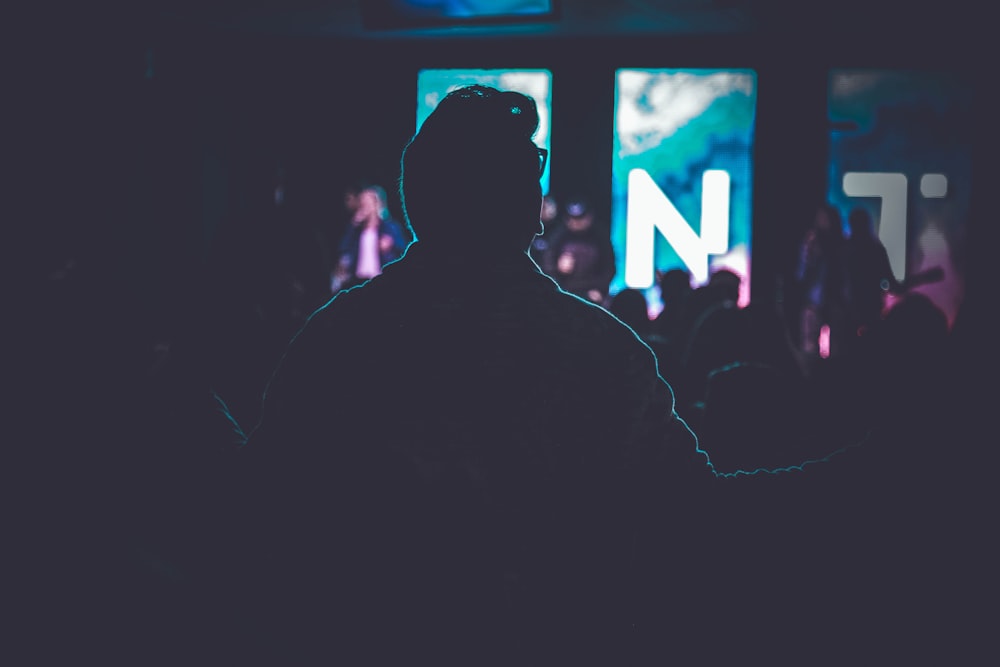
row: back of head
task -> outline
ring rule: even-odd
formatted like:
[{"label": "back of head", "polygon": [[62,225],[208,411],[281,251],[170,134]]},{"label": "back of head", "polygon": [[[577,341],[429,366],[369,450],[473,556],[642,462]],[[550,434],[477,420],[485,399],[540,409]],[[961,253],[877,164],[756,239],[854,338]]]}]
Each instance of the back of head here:
[{"label": "back of head", "polygon": [[738,303],[742,278],[735,272],[725,268],[721,268],[712,272],[708,284],[715,293],[720,302],[730,301],[734,303]]},{"label": "back of head", "polygon": [[525,251],[533,236],[540,232],[541,187],[540,182],[540,152],[531,138],[539,125],[535,101],[522,94],[473,84],[450,92],[424,122],[403,153],[400,189],[404,212],[419,241],[438,247],[516,250]]},{"label": "back of head", "polygon": [[692,291],[691,279],[691,275],[687,270],[680,268],[674,268],[663,273],[659,278],[659,284],[661,296],[664,300],[681,298]]},{"label": "back of head", "polygon": [[868,211],[863,208],[859,207],[852,210],[848,217],[848,221],[851,239],[870,239],[874,237],[873,221]]},{"label": "back of head", "polygon": [[625,288],[612,297],[609,308],[610,312],[641,335],[646,333],[649,326],[648,305],[645,296],[642,291],[632,288]]}]

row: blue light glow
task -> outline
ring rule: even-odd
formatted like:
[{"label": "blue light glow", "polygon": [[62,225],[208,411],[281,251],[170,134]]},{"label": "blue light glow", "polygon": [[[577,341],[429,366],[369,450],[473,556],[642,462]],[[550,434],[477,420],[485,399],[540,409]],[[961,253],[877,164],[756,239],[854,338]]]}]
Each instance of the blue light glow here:
[{"label": "blue light glow", "polygon": [[[751,70],[682,69],[618,69],[616,76],[612,201],[612,240],[616,255],[617,271],[610,288],[613,294],[629,286],[644,289],[655,310],[660,305],[654,275],[675,268],[686,268],[693,274],[695,287],[705,282],[712,271],[726,267],[743,277],[740,300],[743,306],[749,301],[750,282],[752,159],[756,103],[756,73]],[[635,179],[629,176],[638,170],[649,176],[641,183],[655,186],[658,194],[649,187],[634,189]],[[654,227],[660,233],[652,234],[630,228],[634,223]]]}]

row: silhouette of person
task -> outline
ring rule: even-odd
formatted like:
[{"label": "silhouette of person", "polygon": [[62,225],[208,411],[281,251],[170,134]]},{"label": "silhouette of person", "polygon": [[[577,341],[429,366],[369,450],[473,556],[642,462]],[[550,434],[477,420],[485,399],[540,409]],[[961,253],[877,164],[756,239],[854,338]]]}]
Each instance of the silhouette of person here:
[{"label": "silhouette of person", "polygon": [[658,280],[662,309],[654,320],[654,327],[657,333],[676,345],[682,334],[685,301],[694,290],[691,283],[692,278],[690,272],[683,268],[674,268],[658,274]]},{"label": "silhouette of person", "polygon": [[547,243],[545,250],[541,255],[541,266],[546,273],[554,278],[563,289],[601,305],[609,305],[609,286],[615,270],[614,251],[607,226],[596,218],[594,211],[584,197],[574,197],[569,200],[565,208],[565,215],[562,221],[542,237]]},{"label": "silhouette of person", "polygon": [[834,357],[839,351],[839,344],[845,334],[843,327],[845,304],[844,256],[844,236],[839,209],[824,201],[818,208],[812,224],[808,229],[799,248],[800,252],[795,276],[797,285],[799,309],[798,318],[798,344],[806,358],[813,359],[822,353],[819,343],[821,329],[825,326],[829,329],[829,355]]},{"label": "silhouette of person", "polygon": [[608,308],[610,312],[632,328],[642,339],[648,343],[652,332],[648,309],[648,303],[642,291],[634,288],[628,288],[621,290],[610,298]]},{"label": "silhouette of person", "polygon": [[854,332],[861,335],[879,322],[882,317],[886,292],[901,292],[903,287],[893,274],[886,249],[876,235],[871,217],[867,210],[859,207],[852,210],[848,217],[850,234],[845,244],[845,276],[847,287],[848,318]]},{"label": "silhouette of person", "polygon": [[[633,619],[621,610],[630,589],[635,532],[654,510],[657,529],[681,534],[681,516],[699,505],[685,494],[714,478],[704,452],[675,410],[671,388],[658,373],[654,355],[632,330],[601,307],[564,291],[531,260],[528,250],[539,228],[545,153],[531,141],[539,120],[533,99],[522,94],[473,84],[444,97],[402,152],[400,186],[405,219],[418,240],[369,282],[340,293],[317,311],[293,339],[266,390],[260,420],[241,450],[249,487],[243,508],[249,539],[241,553],[251,584],[241,590],[281,654],[309,661],[341,656],[353,664],[382,664],[398,650],[436,663],[488,664],[528,657],[544,665],[603,654],[613,664]],[[674,549],[679,582],[691,576],[680,562],[686,549]],[[656,600],[660,608],[678,601]]]},{"label": "silhouette of person", "polygon": [[683,369],[681,363],[688,327],[685,314],[688,297],[694,292],[690,271],[682,268],[675,268],[662,272],[658,272],[658,281],[662,308],[650,324],[651,334],[647,341],[656,353],[661,374],[670,379],[676,395],[676,379]]}]

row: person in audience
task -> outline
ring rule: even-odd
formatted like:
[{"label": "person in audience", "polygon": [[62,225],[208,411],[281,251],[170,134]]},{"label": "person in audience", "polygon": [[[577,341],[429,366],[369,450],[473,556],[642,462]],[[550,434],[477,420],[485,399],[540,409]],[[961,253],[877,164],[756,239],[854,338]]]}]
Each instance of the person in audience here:
[{"label": "person in audience", "polygon": [[[794,292],[794,301],[797,305],[797,346],[813,367],[822,358],[828,358],[839,354],[841,341],[844,335],[844,316],[846,305],[846,289],[844,273],[844,250],[845,240],[840,211],[830,203],[824,201],[817,209],[813,222],[808,228],[799,247],[799,255],[795,271]],[[825,340],[821,346],[821,334],[825,335]]]},{"label": "person in audience", "polygon": [[597,219],[593,208],[585,198],[579,196],[568,199],[563,220],[551,232],[544,235],[547,245],[542,256],[541,268],[565,290],[599,305],[607,305],[609,296],[609,286],[615,270],[614,252],[608,227]]},{"label": "person in audience", "polygon": [[893,273],[885,247],[876,236],[871,216],[865,208],[857,207],[850,212],[848,219],[850,234],[845,244],[845,268],[847,319],[852,335],[863,335],[881,320],[887,292],[902,292],[902,286]]},{"label": "person in audience", "polygon": [[331,277],[331,289],[333,293],[352,287],[379,274],[387,263],[394,261],[401,256],[408,242],[403,226],[391,217],[385,190],[378,185],[370,185],[360,190],[354,203],[354,211],[350,224],[341,239],[336,262]]},{"label": "person in audience", "polygon": [[[901,533],[881,537],[867,502],[884,516],[893,508],[866,479],[863,494],[842,481],[860,478],[846,463],[860,452],[878,462],[879,452],[842,443],[829,455],[775,469],[797,451],[793,425],[774,422],[800,405],[796,392],[756,344],[754,330],[737,304],[740,277],[721,271],[693,303],[704,348],[710,391],[703,393],[710,440],[741,437],[741,424],[768,441],[728,452],[735,472],[716,467],[690,427],[651,349],[620,316],[566,291],[531,259],[528,248],[542,231],[540,178],[548,155],[531,141],[539,120],[531,97],[483,86],[468,86],[448,93],[402,152],[400,190],[407,229],[417,240],[378,274],[319,307],[294,337],[266,387],[260,419],[239,449],[220,529],[219,584],[228,623],[269,652],[272,663],[607,664],[702,660],[709,645],[715,657],[738,658],[752,641],[813,662],[821,645],[875,622],[866,608],[855,622],[838,611],[867,591],[874,576],[891,578]],[[878,560],[862,560],[845,545],[865,537]],[[892,605],[894,630],[916,619],[907,605]],[[712,341],[730,340],[731,351],[714,355]],[[895,598],[879,593],[877,609],[888,609]]]},{"label": "person in audience", "polygon": [[689,271],[683,268],[676,268],[657,273],[662,308],[651,323],[651,333],[649,341],[656,352],[661,372],[664,376],[671,378],[672,386],[681,372],[681,357],[685,340],[687,336],[685,308],[688,296],[693,292],[692,277]]},{"label": "person in audience", "polygon": [[724,268],[718,268],[711,272],[708,282],[691,290],[690,294],[684,298],[682,311],[683,321],[680,326],[686,337],[679,342],[683,348],[690,344],[690,335],[699,326],[699,322],[705,315],[719,306],[734,307],[740,307],[739,296],[742,280],[740,276],[732,270]]},{"label": "person in audience", "polygon": [[[529,258],[528,248],[540,229],[540,178],[547,155],[531,141],[539,119],[532,98],[483,86],[469,86],[447,95],[402,152],[400,188],[407,223],[417,238],[402,257],[357,289],[341,292],[315,313],[292,341],[268,385],[260,420],[241,449],[247,487],[242,515],[248,527],[242,553],[253,553],[243,594],[257,600],[268,633],[292,655],[331,655],[378,662],[401,648],[439,664],[538,661],[541,665],[597,655],[615,662],[640,615],[632,591],[649,592],[637,562],[662,571],[664,563],[651,549],[641,550],[643,526],[664,527],[686,547],[671,554],[675,612],[683,616],[682,594],[703,542],[695,536],[708,528],[686,508],[704,506],[697,498],[716,481],[707,456],[676,410],[670,385],[658,374],[654,355],[630,329],[602,308],[566,293]],[[658,596],[648,604],[664,609]]]},{"label": "person in audience", "polygon": [[675,268],[659,273],[657,277],[662,308],[654,320],[654,328],[656,332],[668,341],[676,341],[681,337],[679,333],[683,326],[684,308],[687,297],[693,290],[691,273],[685,268]]},{"label": "person in audience", "polygon": [[652,333],[651,322],[648,309],[648,303],[642,291],[634,288],[626,288],[618,292],[610,298],[608,310],[623,322],[631,327],[642,339],[648,343]]}]

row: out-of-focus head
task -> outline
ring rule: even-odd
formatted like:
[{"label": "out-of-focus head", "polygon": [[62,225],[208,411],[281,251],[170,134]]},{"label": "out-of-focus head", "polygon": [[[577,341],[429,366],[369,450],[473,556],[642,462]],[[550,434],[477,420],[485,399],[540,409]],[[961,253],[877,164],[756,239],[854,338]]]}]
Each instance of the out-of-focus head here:
[{"label": "out-of-focus head", "polygon": [[345,210],[346,210],[352,214],[357,210],[359,205],[360,189],[354,185],[350,185],[345,188],[343,194],[343,202]]},{"label": "out-of-focus head", "polygon": [[593,211],[588,201],[583,196],[577,196],[572,198],[567,202],[566,209],[566,227],[572,231],[583,231],[591,228],[594,222]]},{"label": "out-of-focus head", "polygon": [[648,303],[642,291],[632,288],[627,288],[620,291],[611,298],[609,309],[612,314],[641,334],[645,332],[649,324]]},{"label": "out-of-focus head", "polygon": [[848,222],[851,238],[862,238],[874,236],[874,230],[872,217],[866,209],[862,207],[853,208],[848,217]]},{"label": "out-of-focus head", "polygon": [[842,218],[839,210],[834,206],[827,202],[823,202],[819,207],[816,214],[815,223],[815,227],[821,234],[830,234],[839,236],[843,234],[842,223]]},{"label": "out-of-focus head", "polygon": [[738,302],[742,279],[740,275],[729,269],[722,268],[712,271],[709,280],[709,286],[716,290],[722,299],[726,301],[730,301],[734,303]]},{"label": "out-of-focus head", "polygon": [[681,268],[675,268],[666,271],[659,276],[659,285],[661,293],[661,297],[665,299],[672,298],[680,298],[692,291],[691,274],[688,270]]},{"label": "out-of-focus head", "polygon": [[535,101],[526,95],[475,84],[452,91],[436,107],[404,150],[401,163],[400,193],[407,222],[421,242],[431,245],[506,251],[525,251],[534,235],[540,232],[542,154],[531,138],[539,125]]},{"label": "out-of-focus head", "polygon": [[385,219],[388,213],[388,204],[386,191],[382,187],[375,185],[371,185],[366,187],[359,192],[358,197],[357,210],[358,214],[365,218],[373,215],[381,219]]}]

